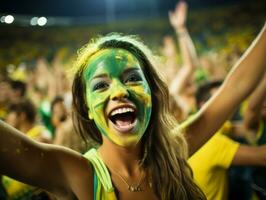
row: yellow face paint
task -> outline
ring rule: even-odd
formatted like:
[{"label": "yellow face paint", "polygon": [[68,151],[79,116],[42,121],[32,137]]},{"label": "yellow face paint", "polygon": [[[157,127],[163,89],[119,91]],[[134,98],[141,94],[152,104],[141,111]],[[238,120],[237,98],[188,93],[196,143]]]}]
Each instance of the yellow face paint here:
[{"label": "yellow face paint", "polygon": [[[89,118],[94,120],[96,125],[104,137],[106,137],[117,145],[124,146],[133,145],[140,141],[149,123],[152,108],[151,99],[151,92],[149,86],[138,61],[130,52],[120,49],[106,49],[98,52],[90,59],[86,68],[84,71],[83,76],[86,87],[86,99],[89,110]],[[107,110],[108,105],[122,104],[120,100],[114,100],[122,97],[125,98],[136,108],[136,123],[131,131],[125,134],[118,131],[114,127],[108,115]]]}]

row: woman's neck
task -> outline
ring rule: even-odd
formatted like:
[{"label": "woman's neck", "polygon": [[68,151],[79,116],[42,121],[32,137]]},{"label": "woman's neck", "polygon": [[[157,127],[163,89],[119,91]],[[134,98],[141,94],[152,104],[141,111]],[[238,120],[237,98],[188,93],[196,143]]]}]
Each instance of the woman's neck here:
[{"label": "woman's neck", "polygon": [[103,144],[98,150],[104,162],[112,173],[113,170],[120,172],[121,175],[125,177],[133,177],[138,176],[141,172],[140,162],[141,158],[141,151],[140,144],[135,145],[137,146],[131,147],[122,147],[117,145],[113,143],[107,139],[103,139]]}]

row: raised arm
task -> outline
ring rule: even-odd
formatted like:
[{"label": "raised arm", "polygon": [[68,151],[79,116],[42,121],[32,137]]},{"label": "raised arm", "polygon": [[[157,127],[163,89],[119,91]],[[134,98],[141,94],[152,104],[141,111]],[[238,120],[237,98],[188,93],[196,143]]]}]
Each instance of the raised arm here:
[{"label": "raised arm", "polygon": [[244,124],[246,128],[250,130],[254,130],[256,133],[258,129],[261,116],[261,112],[263,105],[266,100],[266,72],[264,76],[264,77],[259,84],[255,90],[251,95],[248,100],[248,105],[245,111],[244,112]]},{"label": "raised arm", "polygon": [[177,36],[183,63],[183,66],[172,83],[170,88],[170,92],[173,94],[177,94],[181,92],[189,79],[190,79],[193,74],[193,73],[198,65],[198,58],[196,52],[195,47],[186,27],[187,11],[187,5],[185,1],[179,1],[176,6],[175,10],[173,12],[169,11],[169,20]]},{"label": "raised arm", "polygon": [[265,24],[262,30],[252,44],[231,70],[223,84],[216,94],[210,99],[194,117],[184,123],[181,127],[185,129],[186,138],[188,142],[189,146],[189,152],[191,156],[194,152],[198,149],[214,134],[229,117],[234,111],[241,102],[252,92],[263,76],[266,69],[266,28]]},{"label": "raised arm", "polygon": [[11,177],[15,179],[37,187],[39,187],[49,191],[59,196],[71,196],[71,191],[66,173],[68,165],[67,163],[77,157],[74,153],[66,149],[50,145],[38,143],[30,139],[23,134],[18,131],[0,120],[0,173]]}]

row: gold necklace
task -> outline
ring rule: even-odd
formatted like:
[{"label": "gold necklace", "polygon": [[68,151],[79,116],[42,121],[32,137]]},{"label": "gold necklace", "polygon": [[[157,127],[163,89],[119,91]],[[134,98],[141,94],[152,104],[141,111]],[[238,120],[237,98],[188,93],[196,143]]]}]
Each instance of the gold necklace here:
[{"label": "gold necklace", "polygon": [[131,192],[140,192],[144,190],[141,188],[141,184],[142,184],[145,178],[145,176],[143,176],[142,170],[141,172],[141,176],[139,180],[137,185],[133,184],[134,185],[127,184],[129,183],[125,180],[126,179],[122,177],[119,173],[114,171],[113,169],[112,172],[118,176],[127,186],[128,190]]},{"label": "gold necklace", "polygon": [[[141,170],[141,176],[139,181],[137,185],[132,185],[128,184],[128,183],[119,173],[112,169],[113,168],[107,167],[112,170],[110,171],[112,172],[118,176],[127,186],[128,190],[131,192],[139,192],[143,191],[141,187],[141,185],[143,182],[145,178],[144,174]],[[100,152],[98,152],[100,155],[102,157]],[[149,182],[150,188],[151,186]]]}]

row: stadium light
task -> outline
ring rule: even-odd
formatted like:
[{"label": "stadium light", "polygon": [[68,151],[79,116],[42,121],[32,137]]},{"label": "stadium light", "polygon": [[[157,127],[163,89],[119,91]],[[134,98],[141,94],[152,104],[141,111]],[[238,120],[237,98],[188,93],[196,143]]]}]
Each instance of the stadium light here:
[{"label": "stadium light", "polygon": [[43,17],[39,17],[41,18],[38,18],[37,23],[39,26],[44,26],[47,22],[47,18]]},{"label": "stadium light", "polygon": [[31,17],[30,24],[30,25],[35,26],[39,23],[36,22],[38,21],[38,17],[33,17],[32,19]]},{"label": "stadium light", "polygon": [[1,23],[5,23],[5,16],[2,16],[0,19]]},{"label": "stadium light", "polygon": [[14,19],[15,18],[11,15],[7,15],[4,19],[5,23],[9,24],[13,23]]}]

